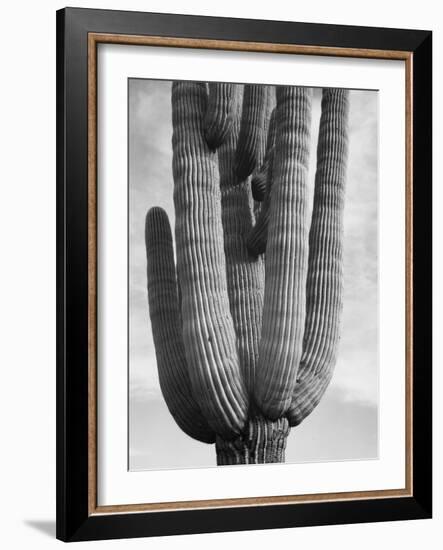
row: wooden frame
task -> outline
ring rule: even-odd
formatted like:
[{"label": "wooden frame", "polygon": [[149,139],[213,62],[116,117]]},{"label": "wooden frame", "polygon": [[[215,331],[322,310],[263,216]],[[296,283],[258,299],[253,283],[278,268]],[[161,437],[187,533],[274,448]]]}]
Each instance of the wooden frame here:
[{"label": "wooden frame", "polygon": [[[58,278],[57,459],[57,537],[63,540],[76,540],[327,524],[431,517],[431,509],[431,217],[431,32],[413,31],[183,16],[68,8],[57,12],[57,154]],[[98,43],[107,43],[355,57],[405,60],[406,67],[406,328],[406,456],[405,489],[354,493],[325,494],[113,506],[97,506],[96,421],[96,208],[96,56]]]}]

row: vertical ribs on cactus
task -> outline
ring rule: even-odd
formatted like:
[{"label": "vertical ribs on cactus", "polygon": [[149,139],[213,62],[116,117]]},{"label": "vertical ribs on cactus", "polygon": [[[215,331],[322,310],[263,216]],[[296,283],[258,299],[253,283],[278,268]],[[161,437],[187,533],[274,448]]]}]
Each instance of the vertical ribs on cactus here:
[{"label": "vertical ribs on cactus", "polygon": [[316,408],[331,381],[338,351],[343,293],[343,216],[346,175],[349,96],[345,89],[323,89],[312,216],[308,215],[308,183],[312,90],[300,87],[174,82],[172,87],[173,159],[176,265],[174,259],[172,235],[166,213],[155,207],[146,216],[146,241],[149,308],[162,393],[173,418],[188,436],[215,446],[217,465],[284,462],[288,433]]}]

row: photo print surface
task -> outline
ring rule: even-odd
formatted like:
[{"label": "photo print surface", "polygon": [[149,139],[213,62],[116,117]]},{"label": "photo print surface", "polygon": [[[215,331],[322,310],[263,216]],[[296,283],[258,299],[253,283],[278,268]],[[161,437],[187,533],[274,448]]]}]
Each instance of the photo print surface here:
[{"label": "photo print surface", "polygon": [[378,458],[378,91],[128,79],[129,230],[129,366],[129,469],[133,471],[253,464],[362,460]]}]

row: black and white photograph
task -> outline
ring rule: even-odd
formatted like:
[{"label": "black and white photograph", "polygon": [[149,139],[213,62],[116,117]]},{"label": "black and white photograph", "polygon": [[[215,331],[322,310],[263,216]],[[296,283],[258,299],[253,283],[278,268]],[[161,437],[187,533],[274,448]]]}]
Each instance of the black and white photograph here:
[{"label": "black and white photograph", "polygon": [[133,471],[262,464],[376,460],[379,452],[378,239],[378,90],[352,89],[128,78],[128,404],[128,468]]},{"label": "black and white photograph", "polygon": [[402,550],[437,549],[443,537],[443,497],[440,468],[443,458],[443,403],[438,390],[443,380],[443,218],[442,102],[443,90],[443,22],[437,2],[406,3],[405,7],[379,0],[366,5],[350,1],[274,2],[187,0],[74,2],[22,2],[2,4],[2,176],[1,251],[2,372],[1,539],[6,550],[58,550],[61,543],[81,542],[111,550],[258,550],[281,549],[374,550],[374,544]]}]

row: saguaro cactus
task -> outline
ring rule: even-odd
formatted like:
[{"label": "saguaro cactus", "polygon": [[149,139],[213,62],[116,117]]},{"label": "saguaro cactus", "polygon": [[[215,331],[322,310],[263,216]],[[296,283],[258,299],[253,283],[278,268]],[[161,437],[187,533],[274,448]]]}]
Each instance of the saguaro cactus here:
[{"label": "saguaro cactus", "polygon": [[153,330],[161,388],[171,414],[186,434],[205,443],[215,443],[218,464],[282,462],[290,426],[296,426],[315,408],[329,384],[336,361],[342,303],[342,261],[344,190],[346,178],[348,91],[335,89],[323,89],[312,218],[308,217],[308,170],[312,90],[305,88],[174,82],[172,88],[174,201],[176,216],[175,234],[177,266],[174,262],[172,235],[166,213],[155,207],[146,216],[146,239],[149,309]]}]

